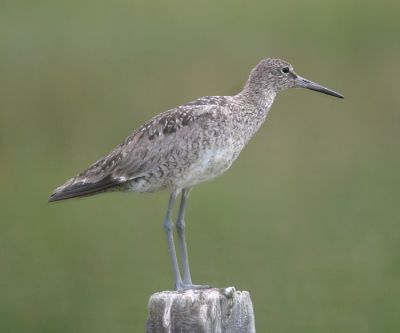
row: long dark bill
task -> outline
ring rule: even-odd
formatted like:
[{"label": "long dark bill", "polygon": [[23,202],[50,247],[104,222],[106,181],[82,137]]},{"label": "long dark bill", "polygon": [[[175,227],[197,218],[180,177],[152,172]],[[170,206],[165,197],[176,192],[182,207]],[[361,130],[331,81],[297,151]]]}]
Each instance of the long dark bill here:
[{"label": "long dark bill", "polygon": [[298,87],[300,87],[316,91],[322,93],[332,96],[344,99],[344,96],[332,90],[322,86],[318,84],[306,79],[299,76],[298,75],[297,80]]}]

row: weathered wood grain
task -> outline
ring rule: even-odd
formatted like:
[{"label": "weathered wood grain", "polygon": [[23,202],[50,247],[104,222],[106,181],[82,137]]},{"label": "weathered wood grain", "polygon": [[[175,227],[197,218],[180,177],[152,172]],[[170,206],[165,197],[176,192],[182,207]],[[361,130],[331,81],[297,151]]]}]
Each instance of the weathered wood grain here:
[{"label": "weathered wood grain", "polygon": [[148,306],[148,316],[146,328],[146,333],[255,333],[255,326],[253,308],[249,293],[246,291],[236,291],[234,287],[219,289],[215,288],[202,290],[170,291],[164,291],[153,294],[150,298]]}]

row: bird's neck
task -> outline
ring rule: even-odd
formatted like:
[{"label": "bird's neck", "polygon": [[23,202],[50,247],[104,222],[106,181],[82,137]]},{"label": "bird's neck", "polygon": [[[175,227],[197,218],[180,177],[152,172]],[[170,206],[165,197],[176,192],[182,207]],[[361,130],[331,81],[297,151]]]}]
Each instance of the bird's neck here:
[{"label": "bird's neck", "polygon": [[236,126],[240,127],[243,135],[243,142],[245,145],[257,131],[265,120],[273,103],[276,93],[272,91],[249,89],[247,85],[238,95],[232,96],[239,106],[239,108],[234,112],[234,116],[237,122]]},{"label": "bird's neck", "polygon": [[274,100],[276,96],[276,92],[272,89],[261,89],[254,87],[248,82],[241,92],[234,97],[239,99],[247,104],[252,105],[263,111],[267,112],[272,105]]}]

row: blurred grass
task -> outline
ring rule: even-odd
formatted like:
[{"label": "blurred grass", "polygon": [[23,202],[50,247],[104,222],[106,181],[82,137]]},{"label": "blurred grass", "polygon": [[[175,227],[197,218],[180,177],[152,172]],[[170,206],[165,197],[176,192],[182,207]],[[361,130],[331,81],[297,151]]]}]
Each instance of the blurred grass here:
[{"label": "blurred grass", "polygon": [[290,60],[299,74],[344,93],[344,102],[306,91],[289,91],[278,97],[268,120],[227,175],[193,190],[187,214],[188,234],[194,282],[250,290],[255,307],[258,332],[396,332],[400,331],[399,188],[400,101],[398,87],[400,46],[398,40],[400,4],[393,2],[354,1],[250,2],[230,2],[60,1],[4,1],[0,13],[0,200],[0,332],[143,332],[149,294],[171,287],[170,268],[161,224],[168,194],[140,195],[111,194],[54,205],[45,203],[52,189],[104,154],[140,124],[157,113],[200,96],[234,94],[242,87],[252,66],[262,57],[277,56]]}]

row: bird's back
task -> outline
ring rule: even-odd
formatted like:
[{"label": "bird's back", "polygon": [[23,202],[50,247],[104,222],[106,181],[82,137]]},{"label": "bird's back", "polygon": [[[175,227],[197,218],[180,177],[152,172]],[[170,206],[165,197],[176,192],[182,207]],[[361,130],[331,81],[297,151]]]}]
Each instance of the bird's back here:
[{"label": "bird's back", "polygon": [[237,107],[233,97],[219,96],[211,97],[203,97],[173,109],[167,111],[156,116],[135,131],[107,155],[93,164],[84,171],[55,190],[49,201],[54,201],[94,194],[105,191],[122,190],[131,190],[141,192],[146,192],[187,187],[212,178],[227,170],[242,148],[235,139],[234,117]]}]

